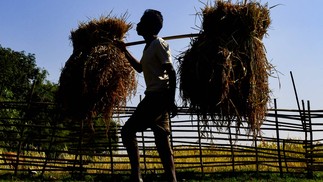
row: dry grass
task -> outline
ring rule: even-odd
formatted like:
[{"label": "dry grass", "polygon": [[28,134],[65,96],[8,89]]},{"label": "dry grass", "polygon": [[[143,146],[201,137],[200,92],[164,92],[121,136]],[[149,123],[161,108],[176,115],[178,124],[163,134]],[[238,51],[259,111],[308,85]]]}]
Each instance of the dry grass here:
[{"label": "dry grass", "polygon": [[131,27],[131,24],[126,23],[125,16],[119,18],[115,17],[102,17],[98,20],[94,19],[88,22],[84,22],[79,25],[79,28],[71,32],[71,38],[74,50],[73,53],[67,61],[61,73],[59,81],[59,89],[57,95],[58,106],[62,109],[63,118],[68,118],[76,122],[85,121],[91,126],[93,125],[92,118],[102,115],[108,127],[113,108],[117,108],[125,105],[128,97],[134,94],[136,87],[136,83],[135,72],[125,57],[124,53],[120,49],[114,45],[114,40],[123,40],[126,33]]},{"label": "dry grass", "polygon": [[[201,151],[198,147],[184,147],[178,146],[174,148],[175,164],[177,172],[185,172],[189,171],[195,173],[201,173],[202,171],[201,167],[203,166],[203,173],[214,173],[229,172],[233,170],[232,164],[234,160],[234,170],[237,172],[255,172],[258,170],[258,172],[279,172],[279,165],[278,160],[277,147],[275,142],[266,142],[259,145],[257,151],[253,148],[234,148],[233,155],[230,148],[208,147],[203,147]],[[130,168],[130,164],[127,156],[121,153],[115,153],[111,162],[110,154],[83,155],[82,159],[83,163],[83,167],[87,169],[87,173],[94,174],[110,174],[112,169],[111,165],[113,165],[113,169],[115,173],[122,173],[129,172]],[[283,172],[306,172],[306,162],[304,157],[305,151],[302,144],[288,143],[285,147],[285,153],[281,152]],[[61,155],[57,161],[51,161],[46,168],[46,174],[50,174],[54,176],[60,176],[69,175],[69,171],[64,169],[66,169],[73,166],[73,162],[76,157],[72,154],[65,153]],[[146,166],[144,163],[144,156],[141,156],[141,168],[144,172],[145,166],[148,174],[153,173],[163,173],[163,169],[157,152],[154,148],[147,148],[145,152],[146,156]],[[44,153],[32,152],[27,152],[21,160],[19,169],[25,169],[29,168],[37,171],[42,170],[42,165],[45,161],[45,157]],[[2,165],[2,168],[10,169],[9,165]],[[56,169],[58,168],[62,169],[58,171],[49,171],[52,169]],[[0,158],[0,164],[4,163]],[[258,159],[258,168],[256,162]],[[203,163],[200,162],[202,158]],[[75,166],[78,167],[79,163]]]},{"label": "dry grass", "polygon": [[253,1],[246,3],[240,3],[234,4],[231,2],[217,1],[213,6],[207,5],[202,11],[202,28],[200,34],[197,38],[192,39],[190,48],[179,56],[180,92],[185,104],[198,113],[198,116],[204,120],[207,128],[215,127],[219,129],[233,125],[233,120],[237,121],[235,125],[239,127],[243,119],[247,120],[249,131],[256,136],[260,134],[260,127],[267,111],[267,105],[270,100],[270,90],[268,84],[268,77],[271,75],[273,66],[267,61],[265,49],[262,40],[270,24],[269,10],[267,6]]}]

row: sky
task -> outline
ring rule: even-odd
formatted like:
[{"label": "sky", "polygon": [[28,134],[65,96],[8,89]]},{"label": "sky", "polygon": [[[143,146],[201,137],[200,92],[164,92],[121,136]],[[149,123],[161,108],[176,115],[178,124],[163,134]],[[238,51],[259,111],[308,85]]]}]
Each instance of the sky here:
[{"label": "sky", "polygon": [[[49,71],[48,80],[57,83],[59,78],[61,69],[72,53],[73,49],[69,36],[71,31],[77,29],[79,23],[88,21],[111,13],[118,16],[127,13],[128,17],[127,21],[134,24],[134,28],[127,33],[126,43],[143,39],[135,32],[135,26],[146,9],[156,9],[162,12],[164,19],[164,26],[159,36],[166,36],[193,33],[199,33],[197,28],[201,23],[197,15],[205,7],[205,3],[213,4],[214,1],[200,0],[27,0],[0,0],[0,46],[19,51],[35,54],[37,66]],[[261,4],[268,3],[268,7],[276,6],[269,11],[272,22],[268,31],[268,35],[263,40],[267,53],[267,58],[277,71],[270,79],[271,99],[277,99],[278,108],[291,109],[297,108],[295,96],[290,74],[292,71],[295,82],[299,100],[310,101],[312,109],[323,109],[323,79],[323,59],[323,17],[320,13],[323,6],[323,0],[309,0],[305,1],[297,0],[260,0]],[[174,57],[188,48],[190,39],[168,40]],[[142,75],[138,75],[139,81],[137,96],[130,101],[128,105],[137,105],[138,95],[143,95],[145,86],[142,80]],[[136,58],[140,59],[143,45],[128,47]],[[176,58],[173,62],[176,66]]]}]

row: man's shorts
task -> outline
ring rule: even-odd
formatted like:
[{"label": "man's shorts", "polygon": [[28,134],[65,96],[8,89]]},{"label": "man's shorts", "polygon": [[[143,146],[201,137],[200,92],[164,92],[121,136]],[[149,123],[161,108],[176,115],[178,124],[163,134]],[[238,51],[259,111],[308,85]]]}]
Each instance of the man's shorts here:
[{"label": "man's shorts", "polygon": [[170,133],[169,121],[168,108],[168,96],[164,93],[157,93],[146,93],[144,98],[138,105],[135,111],[125,124],[123,128],[130,132],[140,132],[145,130],[150,127],[155,134],[164,134],[169,135]]}]

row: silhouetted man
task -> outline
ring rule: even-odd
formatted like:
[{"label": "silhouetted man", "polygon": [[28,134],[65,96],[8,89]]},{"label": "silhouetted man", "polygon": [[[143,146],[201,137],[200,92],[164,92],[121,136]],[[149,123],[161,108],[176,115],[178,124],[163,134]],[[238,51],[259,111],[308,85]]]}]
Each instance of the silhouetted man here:
[{"label": "silhouetted man", "polygon": [[122,129],[122,141],[127,150],[131,165],[131,182],[142,181],[140,169],[139,154],[138,146],[136,137],[136,133],[151,128],[154,134],[156,146],[164,168],[167,177],[167,181],[175,182],[176,178],[172,148],[171,150],[169,139],[170,132],[169,121],[169,112],[172,116],[176,114],[177,107],[174,103],[176,83],[176,74],[173,67],[169,45],[161,38],[157,36],[163,25],[163,19],[162,15],[159,11],[148,9],[144,13],[137,25],[137,34],[143,36],[146,43],[141,60],[137,61],[126,49],[125,46],[122,46],[126,56],[133,68],[139,73],[143,72],[146,84],[145,97],[138,105],[134,113],[125,124]]}]

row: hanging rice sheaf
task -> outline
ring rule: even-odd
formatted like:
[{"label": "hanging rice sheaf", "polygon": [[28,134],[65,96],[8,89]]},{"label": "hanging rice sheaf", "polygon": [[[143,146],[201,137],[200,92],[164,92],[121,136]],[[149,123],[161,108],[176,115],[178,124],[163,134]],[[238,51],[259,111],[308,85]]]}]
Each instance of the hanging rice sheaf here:
[{"label": "hanging rice sheaf", "polygon": [[202,11],[203,16],[202,28],[198,37],[191,40],[190,48],[179,56],[180,93],[185,104],[190,106],[204,122],[207,127],[216,127],[219,129],[232,126],[234,120],[238,129],[243,125],[242,121],[246,120],[248,124],[248,131],[253,133],[255,136],[259,134],[260,128],[267,111],[267,105],[270,99],[270,90],[268,84],[268,77],[271,75],[272,65],[267,61],[265,49],[262,40],[265,35],[270,24],[269,10],[267,6],[253,1],[233,4],[231,1],[217,1],[212,5],[207,5]]},{"label": "hanging rice sheaf", "polygon": [[91,119],[101,115],[108,126],[114,108],[124,106],[128,97],[135,93],[136,87],[136,83],[135,72],[125,57],[124,53],[114,45],[114,40],[123,40],[126,33],[131,27],[131,24],[126,23],[124,15],[119,18],[109,16],[91,20],[89,22],[81,23],[77,29],[71,32],[71,38],[73,45],[73,53],[67,61],[61,73],[59,81],[59,89],[57,93],[57,102],[62,111],[64,118],[68,118],[74,120],[88,121],[89,124],[93,124]]}]

